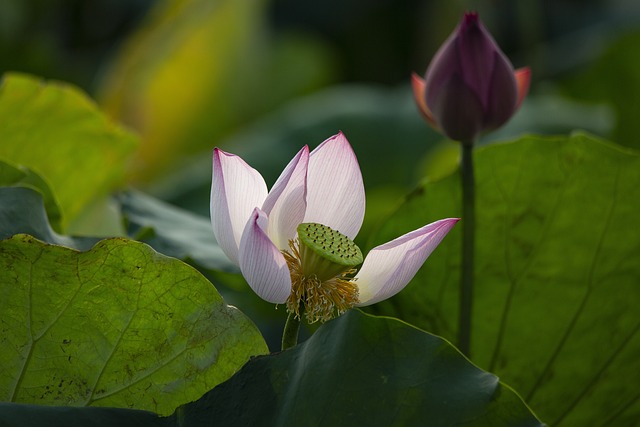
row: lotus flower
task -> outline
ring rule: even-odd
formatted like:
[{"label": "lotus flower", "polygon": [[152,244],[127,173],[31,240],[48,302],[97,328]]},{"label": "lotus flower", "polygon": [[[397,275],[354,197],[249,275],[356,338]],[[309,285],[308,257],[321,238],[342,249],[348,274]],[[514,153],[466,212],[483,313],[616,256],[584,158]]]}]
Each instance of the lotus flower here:
[{"label": "lotus flower", "polygon": [[365,197],[361,173],[354,153],[344,134],[340,133],[325,141],[310,153],[306,145],[290,161],[269,192],[262,176],[239,157],[216,148],[213,155],[213,175],[211,197],[211,217],[214,233],[224,253],[237,264],[251,288],[264,300],[277,304],[286,303],[288,311],[299,317],[304,309],[308,322],[325,321],[355,306],[366,306],[390,297],[404,288],[458,219],[444,219],[425,226],[371,250],[365,259],[353,240],[360,228],[364,217]]},{"label": "lotus flower", "polygon": [[482,23],[476,13],[470,12],[465,14],[457,28],[439,49],[427,69],[424,80],[414,74],[412,80],[415,100],[422,114],[429,123],[453,140],[471,143],[482,133],[502,126],[516,112],[527,93],[530,81],[530,69],[525,67],[514,71],[513,67]]}]

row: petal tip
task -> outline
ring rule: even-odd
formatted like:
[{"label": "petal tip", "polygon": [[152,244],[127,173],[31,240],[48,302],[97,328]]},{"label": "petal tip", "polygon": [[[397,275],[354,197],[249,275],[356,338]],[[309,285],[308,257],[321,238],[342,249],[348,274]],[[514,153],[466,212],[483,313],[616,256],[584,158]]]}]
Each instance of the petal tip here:
[{"label": "petal tip", "polygon": [[411,82],[413,91],[414,99],[419,111],[423,117],[434,129],[439,130],[435,120],[431,111],[428,107],[426,101],[426,83],[424,79],[423,79],[415,73],[412,73],[411,78]]},{"label": "petal tip", "polygon": [[523,67],[514,71],[517,89],[517,93],[516,110],[520,107],[529,90],[531,78],[531,71],[530,67]]}]

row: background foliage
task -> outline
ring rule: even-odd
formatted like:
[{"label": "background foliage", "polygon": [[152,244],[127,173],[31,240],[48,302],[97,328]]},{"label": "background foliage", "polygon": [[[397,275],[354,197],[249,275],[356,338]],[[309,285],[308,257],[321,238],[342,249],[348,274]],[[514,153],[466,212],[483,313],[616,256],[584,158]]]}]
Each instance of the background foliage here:
[{"label": "background foliage", "polygon": [[[0,242],[24,261],[21,268],[4,256],[3,286],[23,280],[27,270],[54,255],[63,260],[99,259],[106,246],[121,242],[120,250],[144,254],[150,269],[177,268],[198,283],[190,292],[219,302],[216,290],[255,323],[272,351],[277,349],[285,313],[255,296],[218,248],[209,227],[210,153],[214,145],[241,155],[272,183],[288,159],[305,143],[313,147],[342,129],[357,153],[367,190],[367,213],[357,241],[365,249],[432,220],[458,215],[457,147],[426,127],[415,110],[408,83],[410,72],[423,72],[436,49],[451,31],[464,9],[476,9],[516,66],[531,65],[534,79],[530,96],[507,126],[483,138],[477,157],[480,224],[472,360],[514,387],[543,421],[557,425],[635,425],[640,417],[640,402],[629,378],[638,372],[638,259],[640,234],[634,225],[638,196],[638,114],[640,90],[637,49],[640,8],[634,1],[536,2],[350,0],[315,3],[289,0],[217,1],[183,0],[147,1],[6,0],[0,4],[0,220]],[[455,229],[403,293],[370,311],[396,317],[454,341],[457,327],[457,250],[460,231]],[[164,406],[158,402],[137,407],[167,413],[214,386],[204,379],[200,390]],[[251,350],[228,357],[233,367],[215,376],[227,378],[250,356],[267,352],[256,340]],[[12,357],[26,353],[18,336],[3,334],[3,349],[17,348]],[[2,325],[15,316],[5,314],[22,306],[12,300],[3,300]],[[119,236],[146,242],[163,256],[133,240],[107,240],[90,250],[101,238]],[[86,252],[77,252],[22,237],[7,238],[23,232],[49,243]],[[162,423],[154,414],[135,412],[151,424]],[[125,254],[116,263],[127,271],[133,266]],[[233,324],[255,330],[241,314]],[[20,412],[25,407],[3,406],[0,413]],[[358,330],[367,332],[374,322],[367,317]],[[75,273],[61,269],[55,276],[70,279]],[[128,411],[101,416],[131,417]],[[12,384],[16,378],[3,371],[4,379]],[[190,263],[197,271],[164,255]],[[45,298],[52,305],[62,294]]]},{"label": "background foliage", "polygon": [[[514,385],[549,424],[633,423],[640,416],[635,386],[626,380],[629,371],[639,372],[640,322],[634,308],[640,301],[638,260],[629,254],[640,253],[640,234],[628,228],[636,216],[640,172],[639,153],[602,142],[582,133],[567,137],[526,137],[511,143],[488,146],[476,151],[477,234],[474,302],[471,355],[475,362]],[[454,230],[417,276],[414,284],[393,298],[374,307],[372,311],[395,316],[454,341],[457,336],[460,230]],[[460,211],[458,174],[435,182],[427,182],[417,188],[384,223],[372,241],[382,242],[444,215]]]}]

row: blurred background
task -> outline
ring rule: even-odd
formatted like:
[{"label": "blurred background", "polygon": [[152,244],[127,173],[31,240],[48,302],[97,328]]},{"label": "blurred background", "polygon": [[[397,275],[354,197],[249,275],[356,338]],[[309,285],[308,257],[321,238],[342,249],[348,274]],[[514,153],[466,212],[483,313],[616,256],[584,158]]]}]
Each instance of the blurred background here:
[{"label": "blurred background", "polygon": [[[456,1],[330,0],[323,2],[284,0],[164,0],[3,0],[0,4],[0,71],[23,72],[73,83],[88,92],[110,116],[139,133],[142,142],[130,169],[131,182],[165,198],[187,205],[184,184],[194,178],[184,167],[217,145],[256,159],[256,168],[267,167],[266,176],[272,180],[280,165],[272,166],[274,158],[284,162],[304,143],[314,146],[342,129],[361,156],[374,156],[364,177],[375,188],[380,183],[410,185],[424,175],[425,155],[441,139],[420,122],[408,93],[410,73],[423,74],[434,52],[454,28],[464,10],[475,9],[516,67],[528,65],[533,69],[533,88],[522,113],[491,139],[506,139],[522,131],[551,133],[583,128],[627,146],[636,146],[639,82],[636,71],[640,61],[640,4],[632,0],[548,1]],[[379,174],[382,157],[377,154],[393,142],[393,174],[394,183]],[[414,146],[409,157],[396,152],[408,145]]]},{"label": "blurred background", "polygon": [[[479,1],[441,0],[327,0],[323,2],[288,0],[4,0],[0,1],[0,72],[20,72],[72,83],[87,92],[112,119],[123,124],[139,136],[140,144],[128,167],[128,185],[203,217],[208,217],[212,149],[216,146],[241,155],[272,184],[286,163],[306,143],[312,148],[342,129],[358,154],[367,190],[367,212],[358,243],[366,247],[366,237],[420,180],[439,178],[456,168],[458,146],[445,140],[422,121],[413,102],[409,83],[412,71],[422,75],[438,47],[454,29],[466,9],[476,10],[516,68],[527,65],[534,71],[531,91],[520,111],[504,128],[486,137],[481,143],[511,139],[525,133],[559,134],[581,129],[631,148],[640,148],[640,3],[634,0]],[[277,341],[286,310],[277,310],[277,322],[262,321],[259,316],[272,317],[273,306],[259,301],[236,274],[208,271],[209,276],[231,302],[245,309],[263,329],[272,323]],[[94,225],[80,219],[66,231],[77,234],[92,232]]]}]

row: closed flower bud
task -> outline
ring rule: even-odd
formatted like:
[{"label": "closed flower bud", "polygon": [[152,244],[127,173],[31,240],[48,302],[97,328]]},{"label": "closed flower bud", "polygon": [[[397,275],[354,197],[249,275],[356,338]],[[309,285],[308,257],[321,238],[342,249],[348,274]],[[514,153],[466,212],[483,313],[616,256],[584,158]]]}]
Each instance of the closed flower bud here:
[{"label": "closed flower bud", "polygon": [[424,80],[414,74],[412,80],[415,99],[420,110],[428,122],[451,139],[471,144],[481,133],[495,129],[506,123],[519,107],[528,90],[530,79],[530,68],[514,70],[512,65],[474,12],[467,12],[464,16],[457,28],[440,48],[429,65]]}]

